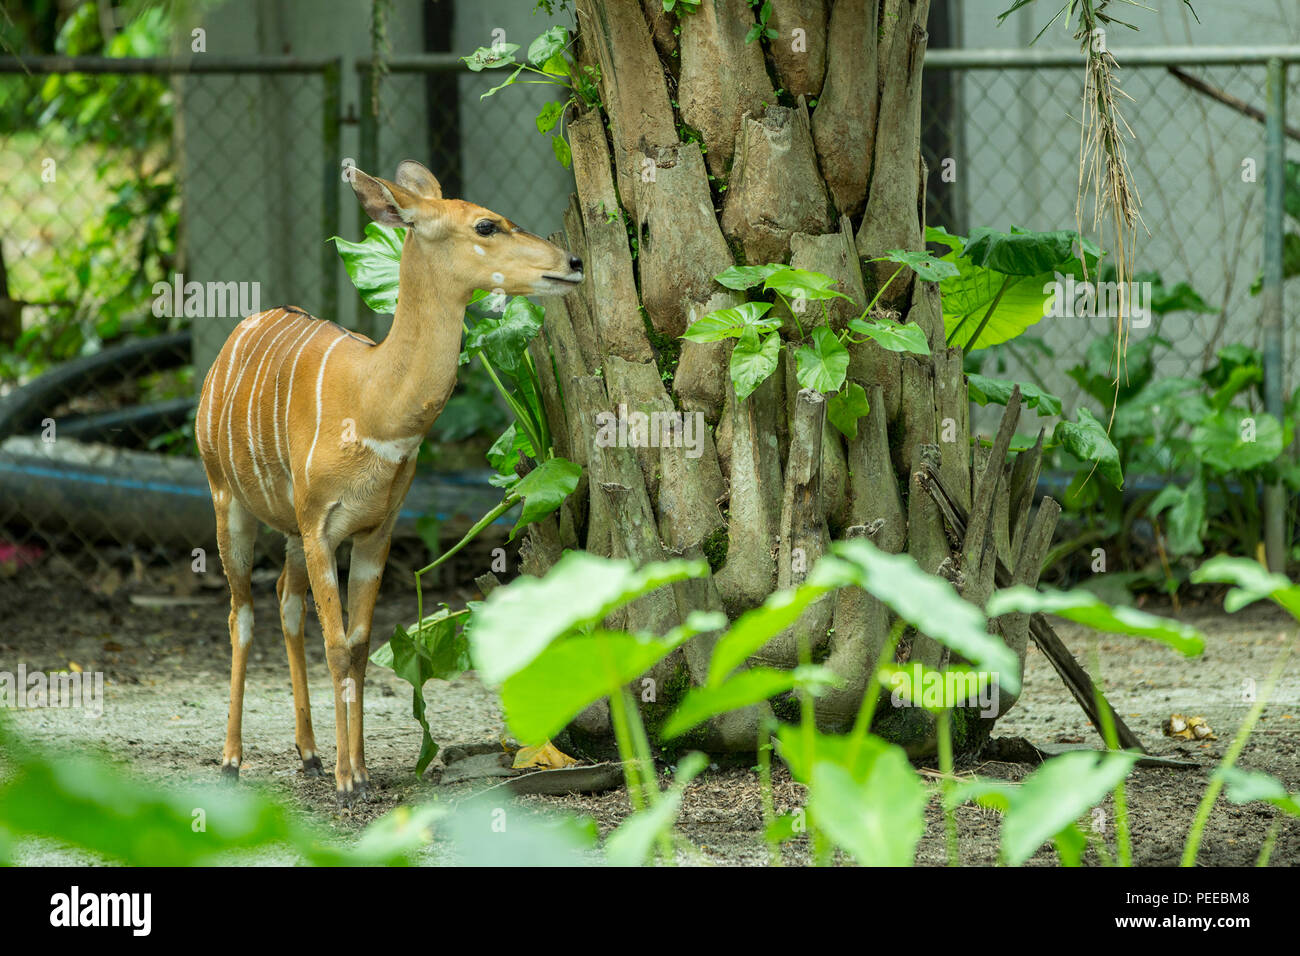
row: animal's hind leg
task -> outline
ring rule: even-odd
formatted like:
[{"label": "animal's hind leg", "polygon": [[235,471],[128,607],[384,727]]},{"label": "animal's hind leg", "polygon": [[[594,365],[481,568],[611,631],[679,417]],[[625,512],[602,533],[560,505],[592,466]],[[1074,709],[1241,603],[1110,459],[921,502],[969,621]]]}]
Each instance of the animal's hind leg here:
[{"label": "animal's hind leg", "polygon": [[237,778],[242,761],[242,710],[247,660],[253,633],[253,609],[251,595],[251,577],[253,550],[258,528],[256,518],[227,491],[214,494],[217,536],[222,565],[230,588],[231,608],[228,620],[232,652],[229,715],[222,762],[222,775],[231,779]]},{"label": "animal's hind leg", "polygon": [[281,622],[284,635],[291,677],[295,712],[295,741],[302,763],[303,773],[307,776],[320,776],[323,772],[314,737],[306,672],[304,644],[305,620],[305,598],[308,588],[308,576],[301,537],[289,536],[286,541],[286,558],[284,567],[277,583]]}]

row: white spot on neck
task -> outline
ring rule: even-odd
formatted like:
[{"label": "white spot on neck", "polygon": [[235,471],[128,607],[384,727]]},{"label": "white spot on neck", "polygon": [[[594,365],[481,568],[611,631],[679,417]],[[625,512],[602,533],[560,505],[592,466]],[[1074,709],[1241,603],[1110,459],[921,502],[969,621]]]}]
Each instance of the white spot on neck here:
[{"label": "white spot on neck", "polygon": [[495,284],[499,286],[504,284],[504,277],[502,273],[498,272],[494,272],[492,275],[492,280]]},{"label": "white spot on neck", "polygon": [[480,246],[474,243],[473,248],[475,253],[480,256],[486,256],[486,251]]}]

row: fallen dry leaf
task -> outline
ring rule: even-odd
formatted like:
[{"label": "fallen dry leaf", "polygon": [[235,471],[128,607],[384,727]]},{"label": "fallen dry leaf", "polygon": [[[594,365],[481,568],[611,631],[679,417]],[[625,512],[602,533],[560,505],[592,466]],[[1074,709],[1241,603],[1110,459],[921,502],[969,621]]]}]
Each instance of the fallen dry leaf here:
[{"label": "fallen dry leaf", "polygon": [[1162,729],[1165,735],[1179,739],[1188,740],[1217,740],[1217,737],[1203,717],[1199,716],[1188,717],[1181,714],[1175,713],[1163,724]]},{"label": "fallen dry leaf", "polygon": [[559,769],[579,763],[576,759],[562,752],[549,741],[540,747],[522,747],[516,754],[512,765],[513,769]]}]

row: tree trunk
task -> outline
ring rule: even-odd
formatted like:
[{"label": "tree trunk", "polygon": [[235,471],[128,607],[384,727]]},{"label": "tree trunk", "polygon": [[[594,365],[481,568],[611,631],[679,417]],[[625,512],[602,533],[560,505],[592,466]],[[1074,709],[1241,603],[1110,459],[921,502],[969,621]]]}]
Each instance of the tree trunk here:
[{"label": "tree trunk", "polygon": [[[827,424],[824,395],[798,387],[788,347],[776,372],[744,401],[737,401],[727,370],[733,340],[699,345],[679,338],[693,319],[743,300],[712,278],[729,265],[780,262],[829,274],[858,303],[867,302],[894,269],[862,261],[890,249],[923,249],[925,169],[920,157],[920,92],[929,0],[773,0],[770,23],[779,38],[745,43],[756,13],[745,0],[702,0],[697,11],[665,16],[658,0],[634,4],[577,0],[579,58],[600,67],[602,107],[571,117],[569,128],[577,192],[559,239],[588,262],[588,282],[572,297],[547,299],[544,335],[532,343],[558,453],[584,465],[584,481],[558,513],[530,529],[522,550],[525,573],[543,574],[566,547],[643,562],[678,556],[706,557],[714,574],[641,598],[610,624],[662,632],[696,609],[722,609],[732,618],[761,603],[774,588],[797,585],[834,540],[865,536],[887,552],[908,551],[925,570],[945,575],[977,604],[989,595],[998,558],[1032,586],[1056,516],[1045,506],[1030,520],[1042,444],[1005,464],[1020,405],[1013,397],[992,448],[972,445],[961,350],[946,348],[938,288],[905,271],[881,299],[900,321],[915,321],[926,333],[933,356],[900,355],[868,342],[851,348],[849,380],[865,387],[871,406],[852,441]],[[863,591],[849,588],[812,606],[797,625],[764,647],[752,662],[793,668],[803,643],[845,683],[816,702],[817,724],[832,732],[851,726],[893,621],[885,606]],[[652,735],[688,687],[706,679],[711,640],[705,635],[671,656],[636,691]],[[719,718],[678,744],[719,751],[752,750],[764,716],[797,719],[797,703],[788,697]],[[707,423],[694,454],[686,442],[638,440],[639,412],[700,412]],[[934,749],[934,722],[923,710],[880,707],[875,729],[920,754]],[[608,752],[613,738],[604,701],[574,720],[566,744],[583,753]],[[966,535],[957,541],[935,501],[911,476],[929,469],[970,515]],[[908,631],[897,657],[943,668],[948,652],[927,635]],[[601,412],[631,417],[628,447],[602,447],[595,437]],[[992,723],[970,711],[956,714],[959,748],[977,749]],[[1023,661],[1029,620],[1011,614],[994,624]],[[858,311],[838,300],[827,315],[836,330]],[[790,321],[781,335],[797,347],[798,327]]]}]

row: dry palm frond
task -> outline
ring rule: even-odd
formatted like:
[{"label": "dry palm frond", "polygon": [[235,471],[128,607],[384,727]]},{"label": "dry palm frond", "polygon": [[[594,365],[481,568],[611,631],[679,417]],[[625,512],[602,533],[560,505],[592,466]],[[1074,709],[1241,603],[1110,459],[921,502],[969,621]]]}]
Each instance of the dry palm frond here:
[{"label": "dry palm frond", "polygon": [[1101,248],[1113,250],[1119,307],[1116,323],[1116,399],[1111,411],[1112,423],[1117,405],[1128,331],[1125,321],[1131,304],[1128,298],[1136,249],[1137,227],[1141,222],[1139,208],[1141,203],[1126,156],[1125,139],[1136,139],[1117,105],[1120,99],[1133,100],[1120,89],[1116,61],[1105,45],[1103,23],[1116,22],[1104,12],[1110,0],[1093,3],[1081,0],[1077,38],[1086,54],[1078,191],[1076,201],[1076,225],[1082,235],[1084,213],[1089,197],[1092,205],[1092,226]]}]

